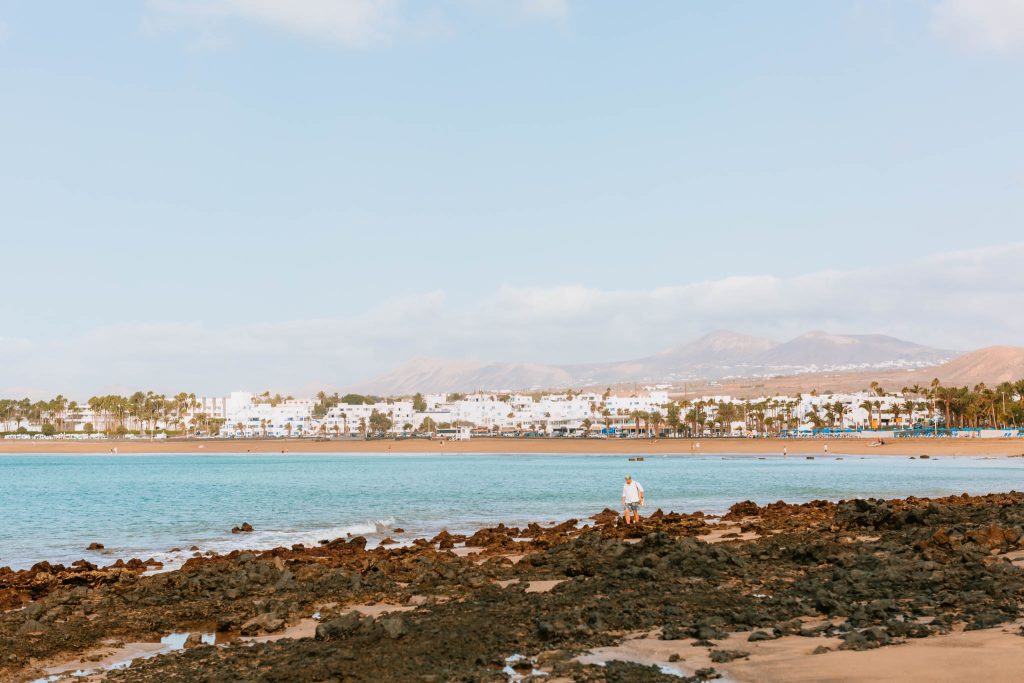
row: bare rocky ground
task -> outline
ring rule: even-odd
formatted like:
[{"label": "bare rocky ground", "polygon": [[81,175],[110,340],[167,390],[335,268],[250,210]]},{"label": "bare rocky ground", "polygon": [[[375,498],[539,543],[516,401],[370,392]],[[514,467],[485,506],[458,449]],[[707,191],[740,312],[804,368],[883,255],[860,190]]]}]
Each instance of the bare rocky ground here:
[{"label": "bare rocky ground", "polygon": [[[24,572],[0,571],[0,681],[22,681],[44,676],[55,662],[74,661],[82,670],[122,643],[154,641],[172,632],[218,632],[218,646],[192,641],[182,651],[134,661],[129,668],[99,672],[89,678],[113,681],[585,681],[589,682],[711,680],[731,661],[748,657],[742,648],[722,649],[721,640],[755,642],[796,636],[850,650],[872,649],[958,630],[1005,627],[1020,618],[1024,595],[1024,570],[1019,559],[1024,543],[1024,493],[934,499],[819,501],[803,505],[738,503],[723,520],[712,523],[700,515],[654,514],[638,527],[622,527],[612,510],[593,517],[581,529],[575,519],[554,527],[487,528],[467,539],[446,534],[405,547],[366,550],[363,538],[337,539],[320,545],[196,558],[177,571],[143,577],[144,563],[104,569],[81,563],[71,568],[42,564]],[[654,666],[624,661],[580,663],[579,654],[616,645],[640,632],[706,650],[713,665],[693,670],[678,662],[685,679]],[[306,622],[313,637],[281,637]]]}]

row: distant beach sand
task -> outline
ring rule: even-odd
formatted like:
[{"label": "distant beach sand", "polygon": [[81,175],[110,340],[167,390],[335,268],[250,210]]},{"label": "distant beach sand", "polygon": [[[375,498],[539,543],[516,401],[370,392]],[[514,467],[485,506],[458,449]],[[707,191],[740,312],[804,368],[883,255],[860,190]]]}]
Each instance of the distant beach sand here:
[{"label": "distant beach sand", "polygon": [[828,455],[959,456],[1024,456],[1024,439],[979,439],[927,438],[887,440],[884,446],[873,446],[875,439],[757,439],[735,438],[683,439],[603,439],[479,438],[466,441],[446,441],[421,439],[316,441],[303,439],[227,439],[80,441],[56,441],[0,440],[0,453],[19,454],[108,454],[115,447],[119,454],[138,453],[193,453],[197,454],[264,453],[391,453],[471,454],[476,453],[523,454],[695,455],[713,454],[782,455],[785,448],[790,455],[824,456],[824,446],[828,443]]}]

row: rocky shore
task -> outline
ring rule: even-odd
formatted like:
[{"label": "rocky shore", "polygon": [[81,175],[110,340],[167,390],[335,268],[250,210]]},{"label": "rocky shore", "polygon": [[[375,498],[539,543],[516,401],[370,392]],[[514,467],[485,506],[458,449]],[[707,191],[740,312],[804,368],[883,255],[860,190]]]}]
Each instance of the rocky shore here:
[{"label": "rocky shore", "polygon": [[[933,499],[817,501],[802,505],[738,503],[721,519],[656,511],[639,526],[623,526],[614,510],[552,526],[490,527],[467,537],[445,533],[398,548],[390,544],[367,550],[364,538],[325,540],[322,544],[190,559],[180,570],[147,575],[152,566],[138,560],[102,568],[82,561],[68,567],[40,564],[27,571],[0,571],[0,681],[28,681],[78,670],[85,680],[132,681],[587,681],[592,682],[710,680],[723,675],[733,680],[773,680],[770,664],[806,659],[820,670],[883,650],[983,631],[1019,640],[1024,594],[1024,493]],[[182,636],[174,646],[159,645],[170,633]],[[103,668],[130,660],[130,667]]]}]

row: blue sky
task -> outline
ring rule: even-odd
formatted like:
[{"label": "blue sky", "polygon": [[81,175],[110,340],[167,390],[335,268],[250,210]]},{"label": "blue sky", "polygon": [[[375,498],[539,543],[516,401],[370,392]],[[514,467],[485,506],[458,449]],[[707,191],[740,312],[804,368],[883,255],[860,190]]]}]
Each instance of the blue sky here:
[{"label": "blue sky", "polygon": [[[243,386],[346,386],[419,354],[555,363],[640,356],[721,326],[780,338],[809,329],[889,333],[952,349],[1024,341],[1024,323],[1006,316],[1023,291],[1018,266],[1024,230],[1024,3],[1019,0],[910,0],[903,2],[621,2],[594,0],[167,0],[88,3],[0,0],[0,252],[7,294],[0,299],[0,392],[85,392],[138,385],[219,393]],[[934,316],[954,303],[968,308],[969,325],[942,325]]]}]

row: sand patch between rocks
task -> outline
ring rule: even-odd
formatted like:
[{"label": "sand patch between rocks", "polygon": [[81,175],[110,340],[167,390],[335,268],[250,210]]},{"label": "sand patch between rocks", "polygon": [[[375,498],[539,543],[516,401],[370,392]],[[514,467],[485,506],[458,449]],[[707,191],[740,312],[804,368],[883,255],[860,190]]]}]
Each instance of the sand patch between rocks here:
[{"label": "sand patch between rocks", "polygon": [[760,537],[758,533],[754,532],[741,532],[741,525],[723,524],[711,525],[711,532],[697,538],[707,543],[717,543],[731,541],[745,541],[754,540]]},{"label": "sand patch between rocks", "polygon": [[343,608],[341,612],[346,612],[355,611],[364,616],[376,617],[393,612],[401,612],[410,611],[416,609],[417,605],[404,605],[385,603],[350,605]]},{"label": "sand patch between rocks", "polygon": [[[594,664],[617,660],[661,667],[663,671],[691,675],[700,668],[715,667],[728,680],[737,683],[902,683],[909,681],[927,681],[931,683],[959,683],[963,681],[984,681],[988,683],[1015,683],[1024,679],[1024,639],[1018,633],[1023,621],[1000,628],[959,632],[919,639],[866,651],[841,651],[837,649],[842,642],[839,638],[788,636],[769,641],[747,642],[749,633],[734,633],[709,647],[693,645],[693,640],[660,640],[658,631],[635,634],[616,646],[594,649],[576,658],[580,663]],[[709,657],[712,650],[738,650],[751,653],[749,657],[722,664],[714,664]],[[820,646],[831,647],[832,651],[814,656],[813,651]],[[673,655],[679,656],[677,661],[669,661]]]},{"label": "sand patch between rocks", "polygon": [[516,584],[526,583],[525,593],[544,593],[549,592],[558,585],[565,582],[565,579],[551,580],[544,580],[526,581],[524,582],[519,579],[510,579],[506,580],[497,580],[493,583],[503,588]]},{"label": "sand patch between rocks", "polygon": [[749,644],[757,647],[745,647],[753,653],[749,661],[738,661],[718,667],[728,678],[738,682],[802,682],[831,683],[928,681],[932,683],[983,681],[987,683],[1008,683],[1024,679],[1024,639],[1015,633],[1019,625],[1008,627],[955,633],[910,640],[904,643],[861,652],[838,651],[817,655],[810,654],[817,645],[837,647],[837,639],[789,637]]}]

